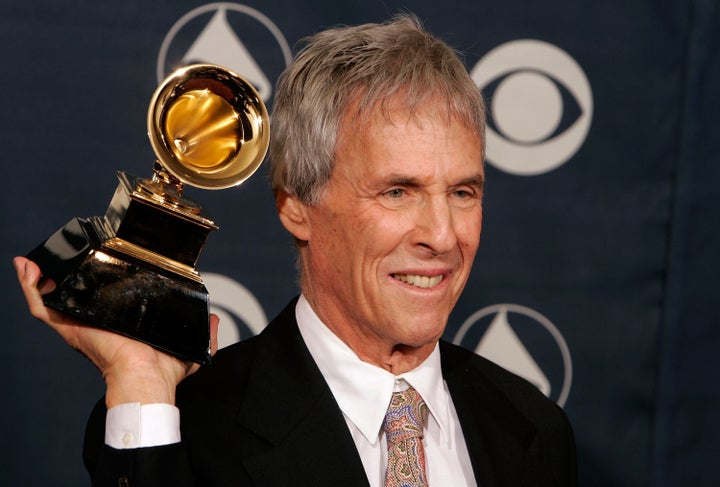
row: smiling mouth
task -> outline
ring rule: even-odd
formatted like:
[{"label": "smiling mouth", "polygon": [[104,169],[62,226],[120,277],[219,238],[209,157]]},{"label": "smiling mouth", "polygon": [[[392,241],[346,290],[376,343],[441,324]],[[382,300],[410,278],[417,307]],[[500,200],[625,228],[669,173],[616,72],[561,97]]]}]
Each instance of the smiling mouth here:
[{"label": "smiling mouth", "polygon": [[402,282],[424,289],[431,288],[439,284],[443,280],[443,275],[433,276],[433,277],[409,274],[393,274],[392,277]]}]

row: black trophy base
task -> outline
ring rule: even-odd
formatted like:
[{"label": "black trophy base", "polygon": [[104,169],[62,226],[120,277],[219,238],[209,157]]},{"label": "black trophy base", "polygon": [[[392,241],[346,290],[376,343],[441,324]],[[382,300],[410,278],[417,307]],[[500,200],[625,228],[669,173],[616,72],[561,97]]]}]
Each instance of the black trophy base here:
[{"label": "black trophy base", "polygon": [[205,364],[210,362],[209,301],[208,293],[203,283],[170,273],[137,259],[103,248],[101,240],[91,223],[86,219],[74,218],[45,242],[29,253],[27,257],[38,264],[44,276],[55,280],[56,288],[44,297],[46,306],[73,316],[90,325],[130,337],[185,360]]}]

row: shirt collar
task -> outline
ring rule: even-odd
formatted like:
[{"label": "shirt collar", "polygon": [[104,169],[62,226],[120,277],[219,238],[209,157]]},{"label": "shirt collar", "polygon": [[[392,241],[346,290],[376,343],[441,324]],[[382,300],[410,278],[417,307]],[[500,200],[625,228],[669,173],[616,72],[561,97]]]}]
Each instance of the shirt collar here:
[{"label": "shirt collar", "polygon": [[429,357],[415,369],[406,373],[396,376],[381,368],[363,361],[320,320],[305,297],[301,295],[296,306],[296,317],[302,337],[332,392],[341,410],[371,444],[375,444],[379,439],[383,420],[393,392],[411,386],[415,388],[425,401],[430,412],[429,421],[436,421],[444,439],[449,442],[449,396],[443,381],[440,363],[440,352],[437,344]]}]

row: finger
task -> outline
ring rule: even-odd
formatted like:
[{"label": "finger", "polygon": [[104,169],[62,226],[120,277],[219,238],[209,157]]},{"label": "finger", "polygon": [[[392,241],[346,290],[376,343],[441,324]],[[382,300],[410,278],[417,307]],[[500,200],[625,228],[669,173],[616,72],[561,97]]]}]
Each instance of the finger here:
[{"label": "finger", "polygon": [[211,345],[210,350],[211,348],[211,356],[214,356],[218,349],[218,336],[219,324],[220,318],[215,314],[210,314],[210,331]]},{"label": "finger", "polygon": [[53,291],[56,287],[56,283],[51,279],[42,277],[37,285],[38,290],[43,296]]},{"label": "finger", "polygon": [[[27,273],[28,270],[32,271],[32,267],[28,268],[27,264],[30,262],[27,258],[19,256],[13,258],[13,264],[17,274],[18,280],[22,285],[27,279],[32,280],[34,276],[28,276]],[[39,273],[39,267],[38,270]]]},{"label": "finger", "polygon": [[80,323],[70,317],[52,309],[46,307],[41,291],[50,291],[55,285],[51,279],[43,279],[41,270],[35,263],[23,257],[16,257],[13,261],[23,293],[27,302],[28,308],[32,316],[48,325],[57,332],[74,348],[78,347],[74,335],[76,327]]},{"label": "finger", "polygon": [[42,319],[48,315],[42,297],[38,288],[38,284],[42,276],[40,269],[35,263],[23,257],[16,257],[13,261],[23,293],[26,299],[29,308],[32,315],[38,319]]}]

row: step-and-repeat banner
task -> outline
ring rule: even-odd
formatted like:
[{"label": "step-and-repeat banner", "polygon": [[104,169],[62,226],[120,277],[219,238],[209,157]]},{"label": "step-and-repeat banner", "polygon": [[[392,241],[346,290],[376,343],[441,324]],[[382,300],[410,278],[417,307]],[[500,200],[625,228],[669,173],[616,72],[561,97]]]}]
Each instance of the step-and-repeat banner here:
[{"label": "step-and-repeat banner", "polygon": [[[90,363],[64,345],[54,333],[28,316],[9,259],[27,252],[70,219],[104,214],[117,183],[116,170],[149,178],[155,158],[145,132],[149,99],[161,79],[178,66],[198,61],[227,65],[251,81],[271,110],[275,80],[293,56],[299,39],[328,26],[385,20],[399,11],[414,11],[430,29],[462,52],[469,71],[488,101],[487,184],[483,238],[472,277],[447,329],[446,338],[488,357],[529,380],[565,408],[575,427],[582,486],[644,486],[717,485],[715,466],[720,449],[718,358],[720,323],[718,308],[720,257],[720,7],[715,0],[600,0],[407,1],[249,0],[242,3],[205,3],[192,0],[97,2],[92,1],[6,0],[0,6],[0,48],[4,65],[0,75],[1,233],[3,327],[2,472],[2,485],[87,485],[80,452],[85,419],[104,386]],[[188,190],[222,228],[210,236],[198,266],[210,291],[213,311],[222,317],[221,342],[225,345],[258,332],[297,291],[292,243],[276,218],[265,167],[240,187],[218,191]]]}]

